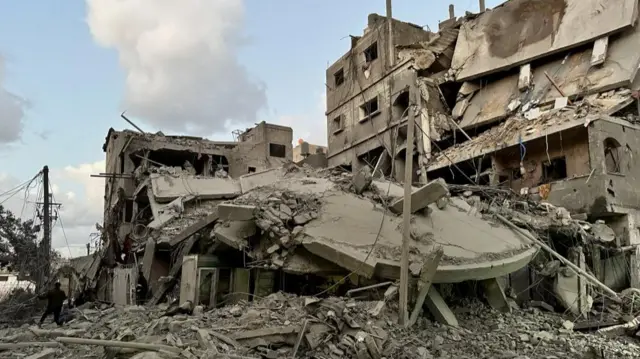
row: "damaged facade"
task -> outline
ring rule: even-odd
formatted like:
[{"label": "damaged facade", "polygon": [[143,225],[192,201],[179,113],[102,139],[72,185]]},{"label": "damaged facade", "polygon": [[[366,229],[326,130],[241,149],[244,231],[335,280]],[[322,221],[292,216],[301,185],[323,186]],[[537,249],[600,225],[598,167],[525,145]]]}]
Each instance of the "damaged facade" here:
[{"label": "damaged facade", "polygon": [[[635,45],[640,39],[640,29],[637,25],[638,2],[634,0],[610,2],[543,1],[535,11],[531,11],[532,2],[511,0],[494,9],[458,20],[449,26],[460,29],[455,44],[450,68],[445,73],[427,76],[437,82],[451,111],[447,115],[456,128],[447,127],[439,138],[433,138],[431,158],[426,164],[427,178],[443,178],[449,183],[485,185],[510,189],[521,195],[566,209],[573,218],[606,224],[616,234],[610,238],[586,244],[588,264],[598,279],[617,289],[640,286],[640,277],[635,250],[640,241],[640,194],[637,189],[640,185],[638,106],[638,70],[640,54]],[[611,248],[626,248],[627,252],[615,253],[599,248],[602,243]],[[585,31],[576,31],[575,26],[583,26]],[[603,10],[595,13],[593,7],[599,7]],[[514,33],[524,40],[517,42]]]},{"label": "damaged facade", "polygon": [[[356,171],[362,167],[368,165],[373,168],[380,161],[384,166],[383,172],[386,176],[391,175],[390,159],[392,155],[397,159],[395,173],[403,173],[404,154],[403,145],[406,141],[406,126],[409,104],[409,90],[414,78],[411,72],[405,71],[410,63],[409,59],[392,60],[387,50],[389,34],[386,18],[375,14],[371,14],[363,36],[352,36],[351,50],[328,68],[326,72],[327,96],[328,163],[330,167],[341,166]],[[408,45],[418,42],[427,42],[435,35],[416,25],[393,20],[393,42],[399,46]],[[417,139],[422,144],[422,137]]]},{"label": "damaged facade", "polygon": [[[571,251],[579,247],[586,259],[584,266],[593,272],[598,280],[617,290],[629,287],[640,288],[640,272],[636,250],[640,240],[640,167],[638,147],[640,105],[638,101],[640,53],[636,45],[640,39],[640,28],[637,24],[638,4],[637,0],[601,1],[546,0],[542,1],[511,0],[495,8],[457,18],[451,5],[450,18],[442,22],[438,33],[430,33],[410,24],[393,21],[394,61],[388,61],[388,24],[385,18],[372,14],[363,36],[353,37],[352,49],[327,69],[327,120],[330,166],[341,166],[356,173],[366,165],[402,182],[404,170],[403,124],[413,110],[416,125],[413,182],[424,184],[439,178],[451,185],[471,185],[470,189],[504,188],[516,193],[520,200],[547,203],[565,216],[607,235],[586,236],[573,231],[573,244],[563,243],[562,256],[575,258]],[[533,284],[528,267],[506,279],[521,278],[521,289]],[[502,210],[514,211],[513,201],[509,201]],[[519,221],[526,228],[532,224]]]},{"label": "damaged facade", "polygon": [[325,168],[328,166],[327,153],[327,147],[323,146],[310,144],[301,139],[298,141],[298,145],[293,148],[293,162],[297,164],[302,166],[306,164],[314,168]]},{"label": "damaged facade", "polygon": [[[292,128],[262,122],[246,131],[236,133],[236,142],[218,142],[196,137],[180,136],[167,136],[161,133],[156,134],[109,130],[103,149],[106,154],[106,172],[93,176],[105,178],[105,203],[104,226],[99,227],[102,233],[103,246],[96,260],[86,272],[89,288],[97,288],[99,297],[111,300],[119,286],[111,284],[114,278],[122,278],[123,283],[130,283],[129,288],[134,288],[137,276],[135,252],[146,245],[150,237],[161,246],[169,241],[171,232],[179,231],[179,226],[189,224],[198,217],[199,200],[207,199],[216,202],[237,196],[241,191],[240,176],[279,166],[292,161]],[[166,250],[160,252],[166,260],[153,262],[155,267],[145,266],[145,275],[154,285],[162,275],[168,274],[171,252]],[[110,270],[99,270],[106,264],[105,268],[114,268],[118,262],[125,268]],[[171,227],[167,225],[176,221],[183,221]],[[99,281],[105,285],[96,286]]]},{"label": "damaged facade", "polygon": [[[231,304],[239,318],[242,305],[278,295],[277,290],[306,296],[303,307],[322,302],[333,312],[333,299],[319,300],[317,296],[358,294],[374,303],[366,311],[371,318],[379,318],[392,304],[400,274],[403,233],[404,190],[398,183],[404,176],[408,117],[414,115],[415,123],[409,245],[411,326],[425,307],[435,320],[457,328],[458,316],[448,307],[458,293],[482,293],[488,305],[506,314],[527,299],[531,307],[569,311],[577,317],[591,313],[612,315],[617,325],[638,304],[618,291],[640,285],[640,266],[636,257],[640,224],[638,141],[638,90],[636,74],[640,61],[636,0],[597,1],[555,0],[526,1],[512,0],[494,9],[443,21],[437,34],[418,26],[372,14],[363,35],[352,37],[351,49],[327,70],[327,107],[328,151],[325,155],[298,145],[302,159],[296,158],[290,128],[263,123],[237,135],[237,142],[215,142],[197,138],[110,130],[104,148],[107,155],[106,183],[103,246],[72,282],[101,300],[124,305],[178,300],[186,313],[203,306],[212,309]],[[255,329],[256,351],[269,347],[268,336],[290,336],[299,329],[302,333],[293,344],[293,357],[302,341],[313,350],[324,337],[325,354],[380,358],[375,348],[348,344],[380,333],[367,326],[365,334],[340,332],[335,339],[349,349],[332,345],[326,331],[316,336],[304,326]],[[337,312],[349,328],[356,329],[346,309],[321,316],[326,325]],[[149,291],[135,293],[141,275]],[[605,304],[612,297],[616,310]]]}]

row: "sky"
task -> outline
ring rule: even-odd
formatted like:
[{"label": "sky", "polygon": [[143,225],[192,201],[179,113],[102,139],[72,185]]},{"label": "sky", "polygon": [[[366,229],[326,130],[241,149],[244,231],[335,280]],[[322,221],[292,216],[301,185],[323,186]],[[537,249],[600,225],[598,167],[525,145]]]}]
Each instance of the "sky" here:
[{"label": "sky", "polygon": [[[34,217],[37,185],[8,199],[3,193],[35,176],[46,164],[49,168],[54,197],[61,205],[52,236],[53,247],[66,257],[86,254],[86,245],[97,223],[102,223],[104,180],[89,176],[104,171],[105,157],[102,148],[108,130],[130,128],[119,116],[123,111],[146,131],[195,135],[217,140],[230,140],[232,130],[249,127],[262,120],[293,127],[294,136],[315,144],[326,145],[325,90],[325,69],[350,49],[349,35],[362,35],[369,13],[385,14],[385,0],[115,0],[20,1],[0,0],[0,203],[27,220]],[[439,21],[448,18],[448,2],[433,0],[394,0],[393,17],[437,31]],[[457,15],[478,11],[478,0],[453,0]],[[487,1],[487,7],[493,7],[502,1]]]}]

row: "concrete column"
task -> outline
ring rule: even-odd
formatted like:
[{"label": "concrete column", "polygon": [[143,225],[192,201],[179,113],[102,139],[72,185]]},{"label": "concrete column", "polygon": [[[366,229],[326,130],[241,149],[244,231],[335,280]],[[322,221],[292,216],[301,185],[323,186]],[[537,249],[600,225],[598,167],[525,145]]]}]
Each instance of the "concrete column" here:
[{"label": "concrete column", "polygon": [[236,303],[242,300],[249,301],[250,281],[250,270],[243,268],[234,268],[232,275],[232,281],[231,292],[234,294],[231,296],[231,303]]},{"label": "concrete column", "polygon": [[180,292],[180,298],[179,303],[181,304],[187,301],[191,301],[195,306],[197,302],[196,294],[198,285],[198,255],[188,255],[183,257],[181,273]]},{"label": "concrete column", "polygon": [[[577,303],[580,313],[584,313],[589,310],[591,305],[588,300],[587,283],[585,279],[581,276],[576,276],[578,292],[578,303]],[[574,247],[569,250],[569,257],[571,261],[583,270],[586,270],[586,262],[584,253],[581,247]]]},{"label": "concrete column", "polygon": [[457,319],[440,294],[434,286],[431,286],[427,295],[425,299],[425,303],[427,307],[437,321],[443,324],[449,325],[455,327],[459,326]]},{"label": "concrete column", "polygon": [[491,279],[483,280],[482,285],[486,299],[489,305],[493,308],[500,311],[509,313],[511,311],[511,307],[508,302],[502,286],[496,277]]},{"label": "concrete column", "polygon": [[[640,229],[637,227],[640,222],[640,211],[631,209],[627,216],[628,222],[627,224],[629,239],[628,245],[640,245]],[[630,286],[633,288],[640,288],[640,247],[636,247],[635,251],[630,254]]]}]

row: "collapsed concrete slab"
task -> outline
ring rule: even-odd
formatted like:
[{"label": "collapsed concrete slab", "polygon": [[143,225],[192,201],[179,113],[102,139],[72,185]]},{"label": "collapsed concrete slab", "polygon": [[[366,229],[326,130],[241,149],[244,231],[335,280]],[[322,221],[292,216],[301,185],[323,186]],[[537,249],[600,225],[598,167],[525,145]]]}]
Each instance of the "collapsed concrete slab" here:
[{"label": "collapsed concrete slab", "polygon": [[223,203],[218,206],[218,211],[220,218],[224,220],[237,221],[246,221],[254,219],[255,215],[256,207],[249,205],[241,205],[229,203]]},{"label": "collapsed concrete slab", "polygon": [[[492,278],[508,274],[525,266],[537,251],[527,240],[509,229],[493,224],[450,205],[440,209],[434,205],[428,218],[420,215],[415,216],[412,222],[411,262],[422,263],[424,256],[432,251],[434,245],[442,245],[444,254],[434,279],[435,283],[451,283]],[[402,219],[386,213],[374,203],[337,189],[323,192],[322,200],[323,204],[319,217],[304,226],[304,245],[309,251],[342,267],[368,277],[374,275],[381,278],[399,278],[400,258],[400,249],[402,241]],[[392,183],[389,193],[401,191],[401,187]]]},{"label": "collapsed concrete slab", "polygon": [[[430,204],[435,202],[448,194],[448,190],[446,182],[441,177],[436,180],[430,182],[417,190],[412,192],[411,197],[411,213],[414,213],[425,208]],[[403,213],[404,200],[403,196],[391,204],[391,210],[395,213]]]},{"label": "collapsed concrete slab", "polygon": [[[607,0],[605,7],[602,0],[582,0],[546,1],[536,5],[527,0],[511,0],[492,10],[485,12],[473,20],[463,23],[459,34],[452,61],[451,67],[458,70],[457,80],[461,81],[485,75],[532,61],[539,58],[576,47],[599,38],[631,27],[637,18],[637,0]],[[592,11],[597,8],[601,10]]]},{"label": "collapsed concrete slab", "polygon": [[248,238],[256,234],[257,228],[253,221],[229,221],[229,222],[218,224],[215,228],[213,232],[215,236],[216,240],[220,241],[230,247],[239,250],[243,250],[248,246],[247,239]]},{"label": "collapsed concrete slab", "polygon": [[161,202],[167,202],[172,201],[181,196],[188,195],[196,195],[200,199],[227,199],[237,197],[241,192],[240,183],[234,180],[227,178],[199,177],[182,174],[175,175],[154,173],[150,175],[151,187],[156,201]]},{"label": "collapsed concrete slab", "polygon": [[261,172],[247,174],[240,177],[239,181],[240,181],[241,192],[246,193],[258,187],[272,184],[276,182],[280,176],[279,175],[279,169],[269,169]]}]

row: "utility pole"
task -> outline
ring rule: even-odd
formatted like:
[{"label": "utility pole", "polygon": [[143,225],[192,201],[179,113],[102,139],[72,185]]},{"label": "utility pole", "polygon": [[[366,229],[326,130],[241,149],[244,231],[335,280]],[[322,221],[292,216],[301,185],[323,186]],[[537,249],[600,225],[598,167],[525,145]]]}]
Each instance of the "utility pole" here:
[{"label": "utility pole", "polygon": [[42,206],[42,215],[39,217],[43,226],[43,238],[38,249],[43,256],[37,260],[43,259],[42,270],[38,273],[37,284],[41,286],[46,284],[49,279],[51,279],[51,254],[52,240],[51,231],[53,222],[57,217],[53,210],[54,205],[59,208],[60,204],[52,202],[52,194],[50,190],[49,171],[48,166],[44,166],[42,171],[43,179],[43,202],[36,202],[36,204]]},{"label": "utility pole", "polygon": [[49,186],[49,171],[48,166],[44,166],[43,171],[44,202],[43,205],[43,220],[44,236],[42,244],[44,255],[44,259],[42,277],[43,284],[49,280],[50,276],[51,262],[50,264],[51,242],[51,204]]},{"label": "utility pole", "polygon": [[393,37],[393,29],[392,6],[392,0],[386,0],[386,11],[388,30],[388,61],[389,69],[393,68],[395,64],[395,53]]},{"label": "utility pole", "polygon": [[407,141],[405,157],[404,190],[403,215],[403,231],[399,296],[399,324],[405,327],[408,323],[408,293],[409,267],[408,262],[409,252],[409,248],[411,237],[411,204],[413,169],[413,148],[415,124],[416,88],[416,76],[414,72],[409,91],[409,96],[410,100],[409,107],[409,113],[407,127]]}]

